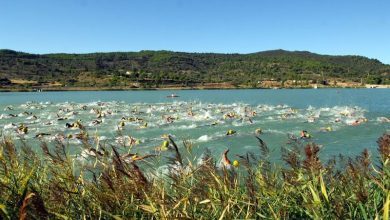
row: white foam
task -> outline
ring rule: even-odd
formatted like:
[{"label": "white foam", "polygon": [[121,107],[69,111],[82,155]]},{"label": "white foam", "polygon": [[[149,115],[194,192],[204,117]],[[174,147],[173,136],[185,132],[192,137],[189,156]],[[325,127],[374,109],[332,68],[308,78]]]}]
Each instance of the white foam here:
[{"label": "white foam", "polygon": [[15,124],[11,123],[9,124],[4,125],[4,130],[11,129],[16,129],[17,127]]},{"label": "white foam", "polygon": [[200,136],[197,140],[197,141],[202,142],[206,142],[212,139],[210,136],[206,135],[204,135]]}]

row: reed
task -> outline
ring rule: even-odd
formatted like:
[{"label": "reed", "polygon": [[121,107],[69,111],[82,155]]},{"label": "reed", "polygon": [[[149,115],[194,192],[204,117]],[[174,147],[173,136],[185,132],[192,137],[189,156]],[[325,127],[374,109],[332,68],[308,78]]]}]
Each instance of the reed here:
[{"label": "reed", "polygon": [[[95,153],[84,160],[79,160],[69,153],[69,146],[60,141],[53,144],[41,143],[41,151],[32,150],[27,142],[13,140],[3,136],[0,142],[0,218],[5,219],[194,219],[367,219],[389,219],[390,177],[390,134],[385,134],[378,139],[378,158],[374,160],[366,149],[356,158],[336,158],[324,163],[319,157],[319,147],[314,144],[293,143],[283,149],[281,157],[286,163],[282,165],[273,164],[269,159],[269,150],[267,145],[261,138],[256,137],[259,143],[258,152],[248,152],[242,155],[236,155],[239,160],[239,167],[222,167],[217,164],[218,158],[213,157],[209,151],[204,152],[200,163],[196,163],[196,156],[192,152],[193,145],[185,140],[181,146],[169,137],[168,150],[149,157],[136,157],[132,154],[122,155],[118,149],[124,146],[107,146],[103,143],[92,144],[85,140],[80,147]],[[161,174],[154,164],[166,162],[168,172]]]}]

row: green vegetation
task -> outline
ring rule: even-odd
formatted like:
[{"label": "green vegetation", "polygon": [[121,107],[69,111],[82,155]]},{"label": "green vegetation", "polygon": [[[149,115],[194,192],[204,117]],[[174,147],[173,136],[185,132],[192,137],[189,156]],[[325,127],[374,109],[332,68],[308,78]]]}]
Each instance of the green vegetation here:
[{"label": "green vegetation", "polygon": [[[373,162],[367,149],[354,159],[341,157],[324,163],[319,160],[319,147],[314,144],[302,145],[298,142],[293,142],[283,150],[282,158],[286,162],[285,166],[274,165],[268,160],[269,150],[266,144],[259,138],[259,152],[235,156],[239,161],[239,166],[229,169],[216,167],[216,160],[206,151],[201,159],[202,163],[195,162],[191,143],[185,141],[180,149],[172,139],[163,144],[167,151],[163,151],[160,155],[137,160],[131,155],[132,161],[119,152],[125,146],[105,146],[103,142],[92,143],[84,139],[81,147],[96,154],[84,162],[69,155],[69,146],[58,140],[54,147],[41,142],[42,153],[33,151],[26,142],[14,142],[4,136],[0,143],[0,216],[5,219],[132,219],[266,219],[389,219],[390,191],[390,134],[384,134],[378,141],[378,159]],[[162,174],[156,169],[155,163],[167,162],[169,172]]]},{"label": "green vegetation", "polygon": [[186,53],[181,52],[157,51],[123,52],[80,54],[51,54],[39,55],[17,52],[10,50],[0,50],[0,78],[29,80],[36,81],[38,86],[53,82],[57,82],[67,86],[91,87],[98,86],[115,87],[113,86],[156,87],[163,85],[178,85],[182,86],[201,85],[205,83],[217,83],[228,82],[234,85],[245,85],[249,87],[257,87],[259,81],[268,80],[275,80],[281,82],[288,80],[294,80],[306,85],[310,82],[321,82],[334,79],[373,84],[390,84],[390,66],[383,64],[377,60],[358,56],[335,56],[321,55],[308,52],[298,51],[291,52],[282,50],[266,51],[257,53],[245,54]]}]

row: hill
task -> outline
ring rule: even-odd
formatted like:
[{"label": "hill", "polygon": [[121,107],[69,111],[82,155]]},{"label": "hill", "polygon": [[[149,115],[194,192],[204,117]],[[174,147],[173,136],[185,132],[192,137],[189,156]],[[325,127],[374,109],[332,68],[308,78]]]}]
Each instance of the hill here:
[{"label": "hill", "polygon": [[165,51],[116,52],[104,53],[76,54],[45,54],[41,55],[18,52],[11,50],[0,50],[0,77],[3,87],[19,85],[25,87],[51,85],[73,87],[114,87],[119,86],[142,87],[163,87],[167,85],[178,85],[182,86],[201,85],[207,83],[228,83],[235,86],[244,85],[250,87],[258,87],[260,82],[266,81],[310,83],[316,83],[320,81],[325,84],[331,80],[369,83],[374,84],[390,84],[390,65],[386,65],[377,60],[359,56],[339,56],[321,55],[305,51],[294,51],[276,50],[247,54],[190,53]]}]

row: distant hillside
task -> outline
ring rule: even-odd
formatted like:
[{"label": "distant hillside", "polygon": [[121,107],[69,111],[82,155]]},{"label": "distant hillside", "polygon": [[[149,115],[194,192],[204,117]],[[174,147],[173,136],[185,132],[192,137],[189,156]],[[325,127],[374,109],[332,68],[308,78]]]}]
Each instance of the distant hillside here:
[{"label": "distant hillside", "polygon": [[321,55],[304,51],[291,51],[277,50],[246,54],[191,53],[163,51],[118,52],[81,54],[47,54],[41,55],[31,54],[9,50],[0,50],[0,79],[13,79],[31,81],[42,83],[56,82],[68,86],[109,86],[126,85],[135,82],[143,86],[171,84],[194,84],[227,82],[239,85],[239,84],[254,85],[261,80],[275,80],[279,81],[292,80],[319,80],[338,79],[376,84],[390,84],[390,65],[386,65],[377,60],[359,56],[337,56]]}]

